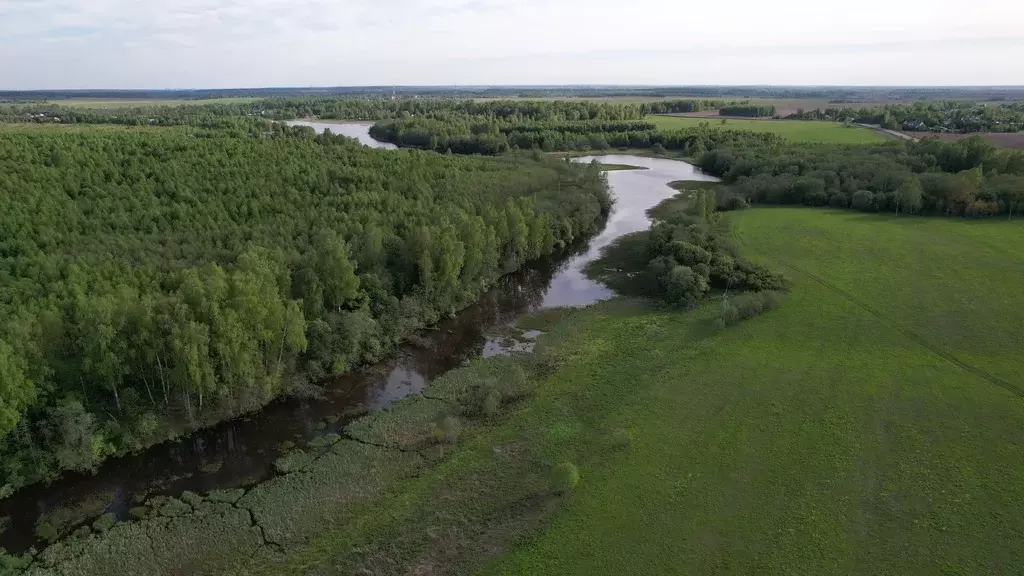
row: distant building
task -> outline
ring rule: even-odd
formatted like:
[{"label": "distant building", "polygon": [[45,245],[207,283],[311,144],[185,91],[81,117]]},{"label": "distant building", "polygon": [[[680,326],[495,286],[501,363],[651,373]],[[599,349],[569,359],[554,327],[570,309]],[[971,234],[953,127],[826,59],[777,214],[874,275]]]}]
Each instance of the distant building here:
[{"label": "distant building", "polygon": [[926,127],[924,122],[917,120],[909,121],[903,124],[903,129],[908,130],[922,130]]}]

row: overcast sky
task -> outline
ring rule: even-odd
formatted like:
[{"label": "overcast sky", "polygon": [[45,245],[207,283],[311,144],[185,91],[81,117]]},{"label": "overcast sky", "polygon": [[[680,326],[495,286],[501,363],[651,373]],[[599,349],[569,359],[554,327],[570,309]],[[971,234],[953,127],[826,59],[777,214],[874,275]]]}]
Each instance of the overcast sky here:
[{"label": "overcast sky", "polygon": [[115,88],[211,88],[276,86],[504,84],[675,84],[1024,85],[1024,0],[864,0],[838,3],[827,0],[732,0],[719,2],[671,0],[0,0],[0,89]]}]

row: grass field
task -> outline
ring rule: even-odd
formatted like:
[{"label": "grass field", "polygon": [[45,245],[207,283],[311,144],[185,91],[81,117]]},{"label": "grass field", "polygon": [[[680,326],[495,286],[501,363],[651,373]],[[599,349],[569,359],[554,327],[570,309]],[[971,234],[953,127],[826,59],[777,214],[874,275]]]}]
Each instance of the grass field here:
[{"label": "grass field", "polygon": [[563,574],[677,573],[868,574],[1017,573],[1024,569],[1024,486],[1017,480],[1024,471],[1024,406],[1016,382],[1024,367],[1020,351],[1024,312],[1015,300],[1024,259],[1024,228],[1017,223],[903,219],[804,209],[763,209],[738,215],[738,236],[745,246],[758,248],[760,260],[791,275],[794,288],[780,309],[713,337],[702,332],[701,318],[713,315],[713,308],[686,315],[617,308],[591,312],[578,326],[592,353],[581,353],[576,376],[592,396],[618,387],[620,403],[606,425],[630,428],[636,439],[627,456],[582,471],[585,479],[568,510],[548,531],[493,567],[493,574]]},{"label": "grass field", "polygon": [[[176,570],[229,566],[238,574],[659,574],[1020,574],[1024,565],[1024,402],[1018,379],[1024,368],[1021,346],[1020,270],[1024,269],[1024,227],[1020,222],[947,220],[797,208],[762,208],[729,214],[740,246],[756,260],[788,275],[792,286],[779,308],[720,332],[710,327],[719,307],[713,300],[696,311],[671,310],[623,298],[586,308],[542,312],[519,325],[544,331],[535,356],[478,360],[443,377],[420,398],[351,428],[348,439],[303,471],[274,479],[211,516],[208,503],[195,505],[197,518],[156,519],[146,539],[132,523],[115,528],[107,544],[86,539],[86,561],[66,562],[61,574],[130,573],[124,559],[173,548]],[[412,453],[423,442],[438,407],[458,401],[479,382],[513,383],[526,393],[490,417],[466,419],[456,445]],[[550,491],[548,472],[564,461],[577,465],[581,481],[569,495]],[[234,513],[249,508],[260,537],[252,537],[249,517]]]},{"label": "grass field", "polygon": [[888,141],[887,137],[875,131],[859,127],[847,127],[838,123],[819,121],[808,121],[757,119],[742,120],[736,119],[728,119],[725,124],[721,124],[721,120],[715,119],[660,115],[654,115],[646,118],[660,129],[676,129],[693,127],[707,121],[712,127],[760,132],[774,132],[796,142],[845,143],[874,143]]}]

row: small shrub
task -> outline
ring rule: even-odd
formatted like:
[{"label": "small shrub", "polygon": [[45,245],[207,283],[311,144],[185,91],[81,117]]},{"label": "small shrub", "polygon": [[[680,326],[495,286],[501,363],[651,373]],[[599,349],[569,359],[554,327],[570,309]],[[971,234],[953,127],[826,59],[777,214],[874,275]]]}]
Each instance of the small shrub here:
[{"label": "small shrub", "polygon": [[92,532],[92,529],[88,525],[84,525],[79,527],[79,528],[72,532],[71,536],[72,538],[83,539],[87,538]]},{"label": "small shrub", "polygon": [[567,462],[563,462],[558,465],[552,470],[551,477],[551,489],[553,493],[561,495],[570,493],[576,487],[580,480],[580,474],[578,469],[574,464]]},{"label": "small shrub", "polygon": [[778,292],[770,291],[763,292],[744,293],[723,300],[721,313],[715,324],[716,328],[720,330],[761,314],[777,307],[781,301],[781,296]]},{"label": "small shrub", "polygon": [[92,525],[92,527],[96,532],[101,534],[106,532],[117,523],[116,515],[112,513],[106,513],[96,520]]},{"label": "small shrub", "polygon": [[312,457],[304,451],[300,449],[296,449],[282,456],[276,460],[274,466],[276,471],[281,474],[288,474],[302,469],[310,463]]},{"label": "small shrub", "polygon": [[216,503],[225,503],[234,504],[245,495],[245,490],[241,489],[235,489],[233,490],[217,490],[209,492],[206,497],[208,501]]},{"label": "small shrub", "polygon": [[332,446],[341,440],[341,436],[335,433],[329,433],[313,439],[309,443],[309,448],[320,450]]},{"label": "small shrub", "polygon": [[851,207],[860,211],[874,211],[875,209],[874,193],[866,190],[859,190],[852,195],[851,203]]},{"label": "small shrub", "polygon": [[186,516],[192,513],[192,507],[185,502],[176,498],[168,498],[166,502],[160,507],[159,512],[161,516],[174,518]]},{"label": "small shrub", "polygon": [[325,430],[327,426],[326,422],[322,421],[320,421],[316,423],[315,428],[316,431],[321,431]]},{"label": "small shrub", "polygon": [[461,421],[455,416],[443,413],[438,416],[433,432],[433,437],[437,443],[452,444],[456,443],[461,432]]},{"label": "small shrub", "polygon": [[470,400],[468,407],[470,414],[487,417],[492,416],[498,412],[501,406],[502,400],[502,395],[495,381],[489,379],[477,385]]},{"label": "small shrub", "polygon": [[31,562],[27,554],[23,556],[13,556],[7,553],[6,549],[0,548],[0,574],[13,574],[20,573],[27,568]]},{"label": "small shrub", "polygon": [[653,145],[651,149],[655,154],[662,155],[666,154],[666,150],[662,144],[658,143],[657,143]]},{"label": "small shrub", "polygon": [[36,534],[39,538],[48,542],[53,542],[59,538],[60,534],[57,528],[49,521],[41,521],[36,526]]},{"label": "small shrub", "polygon": [[199,495],[194,492],[190,491],[186,491],[182,493],[180,499],[187,503],[194,508],[198,506],[203,502],[203,498]]},{"label": "small shrub", "polygon": [[129,514],[133,520],[141,520],[146,518],[149,514],[149,508],[142,506],[137,506],[129,509]]}]

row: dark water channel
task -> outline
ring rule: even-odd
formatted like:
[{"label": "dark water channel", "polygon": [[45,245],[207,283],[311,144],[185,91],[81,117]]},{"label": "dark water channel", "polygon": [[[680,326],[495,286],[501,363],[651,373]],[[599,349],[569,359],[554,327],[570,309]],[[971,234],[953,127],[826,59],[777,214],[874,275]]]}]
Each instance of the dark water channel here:
[{"label": "dark water channel", "polygon": [[[474,357],[495,355],[530,348],[529,340],[538,334],[525,332],[521,341],[511,343],[499,336],[522,314],[549,307],[585,305],[614,296],[608,288],[585,278],[584,265],[600,256],[601,249],[623,234],[646,229],[650,224],[645,211],[675,193],[665,184],[675,180],[713,180],[688,164],[676,161],[629,156],[604,156],[602,162],[643,166],[648,170],[616,171],[607,175],[617,202],[603,232],[573,253],[535,263],[503,278],[480,301],[433,329],[413,336],[390,360],[329,381],[320,400],[286,399],[274,402],[258,412],[199,431],[177,441],[157,445],[139,454],[108,460],[95,475],[68,474],[51,485],[32,485],[0,503],[0,546],[15,554],[41,544],[35,536],[35,524],[40,515],[56,508],[74,509],[92,501],[94,514],[113,511],[120,519],[128,519],[130,508],[146,495],[178,495],[187,490],[198,492],[241,487],[257,483],[273,476],[273,464],[291,442],[300,447],[315,437],[339,430],[356,415],[385,407],[395,400],[419,393],[432,380]],[[368,138],[368,125],[303,123],[356,137]],[[578,158],[585,163],[593,157]]]}]

